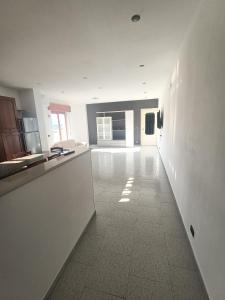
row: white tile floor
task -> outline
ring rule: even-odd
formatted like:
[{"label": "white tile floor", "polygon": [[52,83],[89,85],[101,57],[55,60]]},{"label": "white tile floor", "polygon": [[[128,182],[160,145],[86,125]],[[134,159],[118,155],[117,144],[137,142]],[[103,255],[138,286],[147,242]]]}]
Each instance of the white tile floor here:
[{"label": "white tile floor", "polygon": [[58,282],[49,299],[62,300],[114,300],[118,299],[137,300],[201,300],[208,299],[204,292],[194,259],[181,222],[159,154],[156,147],[144,147],[131,149],[95,149],[92,153],[96,211],[96,216],[92,221],[76,247],[71,260]]}]

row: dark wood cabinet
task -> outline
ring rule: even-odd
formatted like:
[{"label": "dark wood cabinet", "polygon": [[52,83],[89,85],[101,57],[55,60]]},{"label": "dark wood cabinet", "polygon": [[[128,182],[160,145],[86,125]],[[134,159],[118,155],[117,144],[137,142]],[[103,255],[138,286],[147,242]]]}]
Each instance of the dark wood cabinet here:
[{"label": "dark wood cabinet", "polygon": [[17,126],[16,108],[15,99],[7,97],[0,96],[0,161],[10,160],[19,157],[24,156],[25,154],[24,148],[20,133]]},{"label": "dark wood cabinet", "polygon": [[2,136],[0,133],[0,162],[4,161],[6,156],[5,155],[5,150]]},{"label": "dark wood cabinet", "polygon": [[4,97],[0,97],[0,131],[3,132],[7,131],[11,132],[13,129],[13,131],[17,131],[17,127],[16,110],[15,100],[12,98]]},{"label": "dark wood cabinet", "polygon": [[6,159],[9,160],[23,156],[24,156],[23,146],[22,143],[20,134],[16,132],[12,132],[14,133],[8,133],[2,134],[2,138],[5,152]]}]

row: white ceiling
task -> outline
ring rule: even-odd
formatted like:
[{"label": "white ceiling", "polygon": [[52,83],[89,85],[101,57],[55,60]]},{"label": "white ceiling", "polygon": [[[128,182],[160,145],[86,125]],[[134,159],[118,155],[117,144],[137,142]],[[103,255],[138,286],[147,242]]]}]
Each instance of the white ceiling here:
[{"label": "white ceiling", "polygon": [[[37,0],[0,0],[0,82],[8,86],[33,88],[37,88],[50,97],[74,100],[78,102],[99,102],[151,98],[159,97],[171,71],[179,48],[200,0]],[[132,15],[137,13],[141,15],[141,21],[133,24],[130,19]],[[138,66],[144,64],[143,69]],[[85,75],[89,79],[82,79]]]}]

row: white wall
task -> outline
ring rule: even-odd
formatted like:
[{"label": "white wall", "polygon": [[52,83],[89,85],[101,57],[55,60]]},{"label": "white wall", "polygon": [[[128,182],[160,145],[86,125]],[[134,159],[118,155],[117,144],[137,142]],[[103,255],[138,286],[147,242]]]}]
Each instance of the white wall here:
[{"label": "white wall", "polygon": [[0,86],[0,94],[1,96],[5,96],[15,98],[16,104],[17,109],[21,109],[21,105],[20,96],[18,90],[13,88],[8,88]]},{"label": "white wall", "polygon": [[128,111],[125,111],[125,120],[126,136],[126,147],[133,147],[134,145],[134,111],[132,110]]},{"label": "white wall", "polygon": [[21,108],[25,111],[24,114],[25,117],[36,117],[36,110],[34,98],[34,94],[33,89],[21,89],[19,92],[20,100],[21,104]]},{"label": "white wall", "polygon": [[37,114],[42,145],[42,150],[48,150],[53,143],[51,136],[51,128],[50,124],[48,107],[51,102],[58,103],[67,104],[71,106],[71,112],[68,117],[70,125],[70,137],[80,142],[88,142],[88,132],[87,123],[86,104],[76,104],[68,102],[68,101],[52,99],[45,95],[44,95],[37,90],[34,90],[34,94],[36,110]]},{"label": "white wall", "polygon": [[34,89],[34,97],[36,109],[36,112],[38,120],[40,135],[42,147],[43,152],[44,151],[48,151],[50,146],[51,146],[51,132],[50,128],[49,119],[48,105],[50,104],[51,100],[47,97],[39,92],[39,91]]},{"label": "white wall", "polygon": [[[225,0],[204,0],[191,29],[184,43],[171,79],[171,87],[169,83],[159,105],[164,108],[164,126],[159,144],[162,157],[171,184],[203,278],[211,300],[225,300],[225,294]],[[189,229],[191,223],[195,230],[195,239],[191,237]]]},{"label": "white wall", "polygon": [[80,142],[84,142],[88,143],[88,129],[87,118],[86,105],[84,104],[72,104],[71,107],[71,135],[75,140]]},{"label": "white wall", "polygon": [[[71,160],[46,174],[11,192],[0,198],[0,288],[2,300],[39,300],[44,299],[44,297],[90,219],[94,212],[93,192],[91,168],[91,159],[89,151],[80,156]],[[19,176],[24,176],[21,172]]]}]

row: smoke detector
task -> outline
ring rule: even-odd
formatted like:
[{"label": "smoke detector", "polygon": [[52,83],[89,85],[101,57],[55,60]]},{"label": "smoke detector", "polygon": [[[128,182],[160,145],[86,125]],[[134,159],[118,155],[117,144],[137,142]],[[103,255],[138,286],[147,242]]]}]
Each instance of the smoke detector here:
[{"label": "smoke detector", "polygon": [[131,17],[132,22],[139,22],[141,18],[140,15],[136,14]]}]

